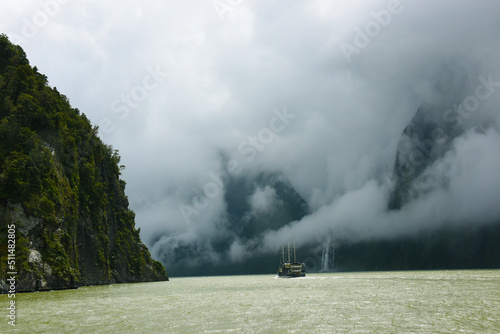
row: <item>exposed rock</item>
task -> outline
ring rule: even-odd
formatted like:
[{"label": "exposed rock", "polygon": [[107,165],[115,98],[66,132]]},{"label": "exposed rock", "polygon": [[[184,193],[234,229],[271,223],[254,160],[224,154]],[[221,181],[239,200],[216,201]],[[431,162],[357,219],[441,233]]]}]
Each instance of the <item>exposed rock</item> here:
[{"label": "exposed rock", "polygon": [[8,208],[11,213],[11,218],[12,222],[16,224],[16,228],[25,235],[28,235],[31,230],[36,226],[40,224],[42,220],[39,218],[31,217],[27,217],[21,204],[19,203],[12,204],[8,202]]}]

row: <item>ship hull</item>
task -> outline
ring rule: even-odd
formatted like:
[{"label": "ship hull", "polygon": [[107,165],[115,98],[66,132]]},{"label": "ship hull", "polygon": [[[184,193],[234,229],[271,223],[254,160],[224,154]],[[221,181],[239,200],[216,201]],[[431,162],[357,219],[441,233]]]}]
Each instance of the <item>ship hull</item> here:
[{"label": "ship hull", "polygon": [[284,263],[279,267],[278,272],[278,277],[287,278],[305,277],[306,276],[305,271],[305,264],[303,263]]},{"label": "ship hull", "polygon": [[295,275],[290,275],[278,274],[278,277],[281,278],[295,278],[304,277],[307,275],[303,274]]}]

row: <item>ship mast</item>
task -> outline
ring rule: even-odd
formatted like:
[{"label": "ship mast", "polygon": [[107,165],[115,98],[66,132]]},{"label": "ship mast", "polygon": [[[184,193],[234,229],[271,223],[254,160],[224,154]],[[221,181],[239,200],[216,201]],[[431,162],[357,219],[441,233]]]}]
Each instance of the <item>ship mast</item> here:
[{"label": "ship mast", "polygon": [[287,248],[288,256],[288,263],[290,263],[290,249],[289,240],[288,242],[288,250]]},{"label": "ship mast", "polygon": [[284,245],[282,245],[282,251],[281,249],[282,259],[282,263],[285,263],[285,258],[284,253],[285,255],[284,249]]},{"label": "ship mast", "polygon": [[298,262],[296,260],[296,252],[295,243],[295,239],[293,239],[293,249],[294,259],[294,263]]}]

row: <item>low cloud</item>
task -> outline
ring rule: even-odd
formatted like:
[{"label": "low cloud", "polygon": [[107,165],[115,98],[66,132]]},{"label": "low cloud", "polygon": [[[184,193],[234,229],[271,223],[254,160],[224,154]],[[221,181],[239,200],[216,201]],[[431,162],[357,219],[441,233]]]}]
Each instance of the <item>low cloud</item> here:
[{"label": "low cloud", "polygon": [[265,186],[264,188],[257,187],[254,193],[250,196],[249,200],[252,211],[256,213],[265,212],[277,204],[276,202],[279,200],[276,195],[276,190],[269,186]]},{"label": "low cloud", "polygon": [[[95,124],[100,126],[102,139],[120,151],[129,198],[142,237],[154,256],[168,265],[181,262],[191,266],[230,259],[237,262],[256,249],[274,251],[284,242],[294,237],[300,246],[330,235],[339,242],[403,236],[449,224],[485,224],[500,221],[500,212],[495,202],[500,198],[499,162],[500,104],[500,74],[498,63],[500,52],[500,4],[496,1],[401,1],[388,0],[291,3],[283,0],[242,2],[220,15],[210,1],[145,3],[91,0],[83,4],[61,3],[56,13],[32,36],[20,41],[31,62]],[[226,199],[228,180],[232,177],[251,180],[261,173],[280,173],[307,202],[312,213],[278,230],[269,230],[257,239],[242,240],[230,228]],[[403,132],[421,107],[437,131],[454,128],[456,136],[444,138],[442,155],[417,178],[411,189],[411,200],[398,211],[388,211],[394,164]],[[12,38],[23,34],[24,23],[43,7],[12,5],[0,15],[0,29]],[[246,200],[256,212],[276,205],[276,189],[263,185]],[[178,207],[206,198],[187,221]],[[272,120],[285,109],[293,117],[281,125]],[[345,43],[357,48],[346,61]],[[203,197],[210,182],[220,185],[207,196]],[[162,75],[155,81],[145,78],[157,69]],[[237,161],[239,169],[229,172],[229,161]],[[392,13],[390,19],[379,21],[384,10]],[[221,183],[214,180],[213,174],[221,176]],[[257,147],[248,138],[257,138]]]}]

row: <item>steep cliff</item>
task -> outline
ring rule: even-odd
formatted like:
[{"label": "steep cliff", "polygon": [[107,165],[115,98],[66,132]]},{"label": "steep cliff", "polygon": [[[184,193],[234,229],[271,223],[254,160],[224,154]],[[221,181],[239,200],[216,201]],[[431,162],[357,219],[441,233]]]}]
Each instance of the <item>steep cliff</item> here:
[{"label": "steep cliff", "polygon": [[431,117],[434,111],[430,109],[419,108],[413,118],[403,131],[399,140],[396,160],[394,164],[393,175],[394,187],[388,205],[389,209],[394,210],[398,210],[412,199],[414,199],[420,195],[411,190],[411,186],[422,174],[426,169],[451,149],[453,140],[463,133],[462,129],[454,127],[448,123],[438,124]]},{"label": "steep cliff", "polygon": [[[48,87],[47,78],[30,65],[23,50],[18,46],[12,45],[4,35],[0,35],[0,246],[0,290],[5,292],[7,272],[17,271],[17,291],[29,291],[49,289],[78,287],[83,285],[169,280],[162,264],[151,259],[150,253],[141,241],[134,222],[134,212],[130,209],[124,192],[125,182],[120,179],[120,158],[117,151],[99,140],[97,127],[93,127],[85,115],[69,105],[68,99],[54,88]],[[9,252],[8,239],[15,235],[15,265],[8,267]]]},{"label": "steep cliff", "polygon": [[[340,245],[336,250],[335,266],[337,270],[391,270],[424,269],[476,269],[500,267],[500,242],[500,221],[482,225],[479,216],[477,224],[438,226],[433,229],[423,230],[417,234],[396,239],[372,240],[357,243]],[[388,203],[388,209],[394,211],[400,210],[413,201],[426,194],[429,189],[422,187],[415,187],[416,183],[421,182],[426,170],[453,148],[454,140],[464,133],[463,129],[446,122],[437,123],[432,117],[434,110],[427,108],[420,108],[401,134],[393,174],[394,185]]]}]

